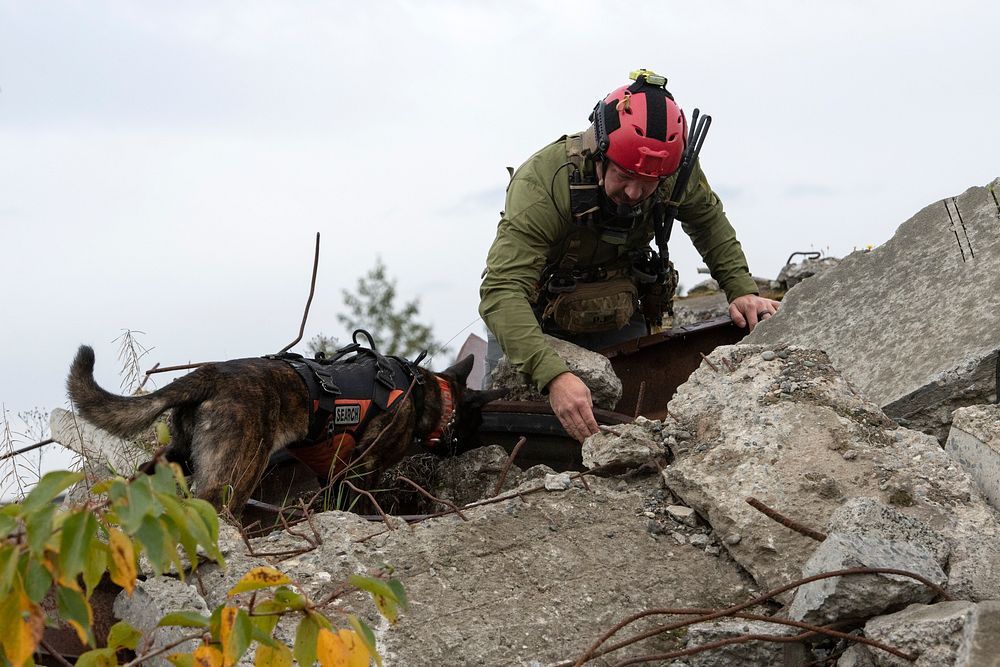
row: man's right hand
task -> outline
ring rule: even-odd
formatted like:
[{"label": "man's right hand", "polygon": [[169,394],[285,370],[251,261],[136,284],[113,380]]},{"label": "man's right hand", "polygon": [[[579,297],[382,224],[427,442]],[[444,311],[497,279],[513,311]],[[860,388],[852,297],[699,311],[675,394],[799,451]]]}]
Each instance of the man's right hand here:
[{"label": "man's right hand", "polygon": [[549,401],[553,411],[569,435],[582,443],[588,436],[597,433],[599,429],[593,413],[591,392],[584,382],[571,372],[564,372],[554,378],[548,385]]}]

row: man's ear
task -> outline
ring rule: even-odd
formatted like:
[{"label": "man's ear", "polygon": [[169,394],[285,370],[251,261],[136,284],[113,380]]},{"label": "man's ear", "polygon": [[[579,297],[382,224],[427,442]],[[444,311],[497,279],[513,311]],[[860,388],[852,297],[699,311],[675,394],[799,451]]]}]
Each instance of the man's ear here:
[{"label": "man's ear", "polygon": [[469,354],[441,373],[449,376],[460,382],[464,387],[475,363],[475,359],[473,355]]}]

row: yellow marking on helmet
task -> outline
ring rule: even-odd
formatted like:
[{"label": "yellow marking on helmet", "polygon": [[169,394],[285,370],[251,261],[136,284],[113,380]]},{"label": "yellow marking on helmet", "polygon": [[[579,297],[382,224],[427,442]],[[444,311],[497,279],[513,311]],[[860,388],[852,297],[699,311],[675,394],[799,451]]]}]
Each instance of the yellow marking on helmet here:
[{"label": "yellow marking on helmet", "polygon": [[630,112],[630,102],[631,92],[625,91],[623,98],[616,104],[616,109],[619,113],[623,111]]}]

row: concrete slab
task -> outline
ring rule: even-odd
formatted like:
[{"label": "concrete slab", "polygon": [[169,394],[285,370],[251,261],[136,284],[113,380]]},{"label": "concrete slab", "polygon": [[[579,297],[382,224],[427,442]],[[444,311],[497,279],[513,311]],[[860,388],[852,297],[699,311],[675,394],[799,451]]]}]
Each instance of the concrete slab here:
[{"label": "concrete slab", "polygon": [[970,474],[989,503],[995,508],[1000,509],[1000,405],[980,405],[956,410],[945,448],[948,453]]},{"label": "concrete slab", "polygon": [[771,345],[786,343],[825,350],[845,377],[893,418],[906,418],[911,426],[945,439],[952,412],[959,407],[992,401],[995,396],[995,371],[1000,338],[1000,311],[994,305],[1000,285],[1000,178],[985,187],[973,187],[961,195],[931,204],[901,225],[892,239],[870,252],[857,252],[843,259],[838,266],[797,285],[789,291],[779,314],[765,322],[746,338],[747,343]]}]

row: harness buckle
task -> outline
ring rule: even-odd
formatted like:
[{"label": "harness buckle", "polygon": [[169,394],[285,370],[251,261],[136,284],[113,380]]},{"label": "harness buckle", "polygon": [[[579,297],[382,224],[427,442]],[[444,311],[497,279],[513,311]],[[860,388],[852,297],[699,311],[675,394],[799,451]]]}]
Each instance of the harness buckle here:
[{"label": "harness buckle", "polygon": [[553,275],[549,280],[546,289],[551,293],[555,294],[574,291],[577,286],[577,281],[575,277],[569,276],[563,276]]}]

